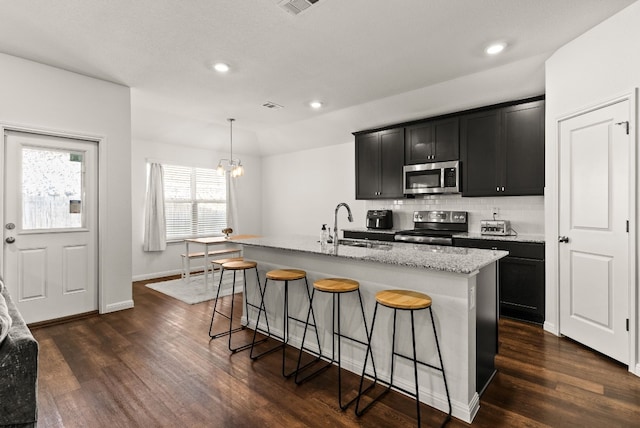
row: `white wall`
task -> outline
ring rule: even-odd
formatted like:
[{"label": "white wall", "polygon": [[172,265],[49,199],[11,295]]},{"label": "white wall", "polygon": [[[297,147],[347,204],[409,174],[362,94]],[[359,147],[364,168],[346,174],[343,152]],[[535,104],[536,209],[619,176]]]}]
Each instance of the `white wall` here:
[{"label": "white wall", "polygon": [[[640,53],[637,48],[637,42],[640,38],[640,1],[630,6],[558,50],[546,63],[546,174],[545,215],[547,248],[546,257],[546,317],[545,328],[558,334],[558,274],[557,265],[558,255],[557,240],[558,232],[557,209],[557,170],[557,122],[558,118],[611,99],[634,90],[640,86]],[[636,332],[636,343],[638,343],[638,323],[631,328]],[[632,128],[637,141],[637,128]],[[640,223],[636,218],[635,231]],[[637,295],[637,276],[634,281]],[[635,305],[637,311],[639,304],[636,300]],[[636,373],[640,373],[640,368],[636,368]],[[638,123],[637,116],[633,122]],[[634,241],[638,242],[637,234]]]},{"label": "white wall", "polygon": [[128,88],[0,53],[0,123],[7,127],[16,126],[39,130],[95,137],[102,139],[99,146],[101,191],[99,196],[100,206],[100,311],[107,312],[132,306],[131,273],[131,167],[131,131],[130,92]]},{"label": "white wall", "polygon": [[341,208],[339,215],[339,228],[356,225],[364,225],[364,217],[365,205],[364,201],[355,201],[355,152],[353,142],[263,158],[263,203],[262,230],[265,235],[285,234],[314,235],[319,237],[322,224],[326,223],[333,229],[335,207],[341,202],[348,203],[354,215],[354,223],[349,224],[345,208]]},{"label": "white wall", "polygon": [[[413,210],[431,209],[441,203],[448,204],[451,208],[472,211],[472,227],[479,229],[479,220],[491,214],[487,209],[500,208],[501,218],[509,219],[512,215],[520,233],[543,233],[543,202],[541,197],[511,198],[483,198],[439,197],[435,200],[421,199],[410,201],[355,201],[355,158],[354,137],[350,135],[336,136],[336,145],[267,157],[263,159],[263,234],[280,233],[318,235],[322,224],[326,223],[333,227],[334,209],[339,202],[347,202],[353,210],[354,223],[347,222],[345,213],[339,213],[339,229],[365,227],[365,214],[367,209],[389,208],[398,211],[396,228],[412,228],[411,217]],[[522,61],[380,100],[335,113],[337,122],[341,116],[358,123],[366,123],[370,128],[538,95],[544,93],[544,82],[536,76],[525,75],[519,71],[527,61]],[[304,136],[315,132],[313,123],[301,122],[298,127],[300,146],[305,147]],[[272,133],[262,132],[261,138],[276,137],[275,129]]]},{"label": "white wall", "polygon": [[[169,243],[165,252],[143,252],[145,199],[146,195],[146,165],[147,159],[179,165],[214,168],[220,158],[228,158],[228,153],[222,153],[179,145],[162,144],[137,139],[132,146],[132,217],[133,231],[131,240],[133,260],[133,281],[176,274],[181,271],[181,260],[180,255],[185,250],[183,242]],[[245,175],[236,179],[238,211],[238,224],[233,233],[248,234],[261,234],[261,209],[262,203],[261,178],[261,161],[254,157],[238,154],[245,168]]]}]

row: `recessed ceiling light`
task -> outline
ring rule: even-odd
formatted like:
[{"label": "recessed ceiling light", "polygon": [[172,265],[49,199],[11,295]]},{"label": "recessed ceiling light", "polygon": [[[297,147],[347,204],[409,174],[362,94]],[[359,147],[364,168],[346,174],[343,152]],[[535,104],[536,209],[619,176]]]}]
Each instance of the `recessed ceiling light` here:
[{"label": "recessed ceiling light", "polygon": [[323,105],[324,104],[320,101],[311,101],[309,104],[311,108],[316,109],[320,109]]},{"label": "recessed ceiling light", "polygon": [[488,46],[485,50],[486,53],[490,55],[495,55],[501,52],[505,49],[507,43],[501,42],[497,43],[494,43]]},{"label": "recessed ceiling light", "polygon": [[225,63],[220,63],[215,63],[213,66],[214,70],[215,70],[220,73],[225,73],[229,71],[230,69],[229,65]]}]

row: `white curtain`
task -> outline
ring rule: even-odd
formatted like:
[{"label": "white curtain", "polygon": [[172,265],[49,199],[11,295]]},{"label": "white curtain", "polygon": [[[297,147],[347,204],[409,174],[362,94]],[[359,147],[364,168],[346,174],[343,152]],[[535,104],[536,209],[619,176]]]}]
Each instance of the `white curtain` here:
[{"label": "white curtain", "polygon": [[237,178],[232,178],[229,172],[226,173],[227,189],[227,227],[233,229],[233,234],[235,235],[239,233],[238,215],[237,202]]},{"label": "white curtain", "polygon": [[164,173],[162,165],[158,163],[150,163],[149,179],[147,190],[145,212],[145,218],[144,251],[164,251],[166,248],[166,222],[164,204],[164,186],[163,181],[164,177]]}]

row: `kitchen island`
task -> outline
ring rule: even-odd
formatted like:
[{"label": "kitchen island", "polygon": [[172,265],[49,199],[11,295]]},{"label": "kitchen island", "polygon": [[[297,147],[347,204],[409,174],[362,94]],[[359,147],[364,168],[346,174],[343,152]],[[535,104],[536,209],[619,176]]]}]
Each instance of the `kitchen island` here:
[{"label": "kitchen island", "polygon": [[[383,242],[346,241],[339,246],[336,255],[333,245],[323,246],[313,237],[304,236],[249,238],[236,242],[243,245],[244,258],[257,261],[261,282],[268,270],[290,268],[306,270],[310,288],[315,280],[330,277],[345,277],[359,281],[369,327],[375,304],[375,293],[385,289],[398,288],[420,291],[432,297],[432,306],[453,408],[453,416],[470,423],[479,408],[479,395],[491,379],[495,370],[493,361],[497,350],[496,262],[509,253],[502,251]],[[379,378],[389,380],[392,319],[391,311],[380,310],[372,342],[373,355]],[[421,401],[446,412],[448,407],[441,374],[426,367],[419,367]],[[416,312],[416,324],[425,327],[417,329],[417,350],[420,360],[435,364],[438,357],[427,311]],[[331,353],[331,298],[321,293],[315,297],[314,310],[324,353]],[[365,335],[356,295],[346,294],[342,303],[342,330],[363,339]],[[270,283],[265,299],[271,329],[281,335],[283,288]],[[342,367],[360,375],[366,348],[360,344],[342,341]],[[290,285],[289,310],[292,316],[304,320],[308,308],[306,292],[296,283]],[[409,390],[413,389],[413,368],[409,362],[398,358],[394,370],[394,382]],[[289,345],[300,347],[304,325],[291,321]],[[396,349],[408,356],[411,349],[410,335],[400,333]],[[254,277],[248,276],[248,298],[255,303],[259,297]],[[400,313],[397,328],[401,331],[409,326],[408,313]],[[257,315],[254,311],[249,314],[249,326],[253,328]],[[305,346],[314,349],[314,341],[307,339]],[[266,327],[261,317],[261,328]]]}]

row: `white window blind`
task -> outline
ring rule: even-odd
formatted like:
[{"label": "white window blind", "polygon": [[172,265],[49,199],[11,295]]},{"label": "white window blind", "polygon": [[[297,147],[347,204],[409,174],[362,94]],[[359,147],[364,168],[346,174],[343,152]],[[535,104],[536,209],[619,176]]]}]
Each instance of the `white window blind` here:
[{"label": "white window blind", "polygon": [[226,226],[226,211],[227,207],[226,182],[225,176],[219,176],[214,169],[197,168],[164,164],[164,171],[165,212],[166,218],[166,240],[172,240],[204,236],[221,235],[223,230]]}]

